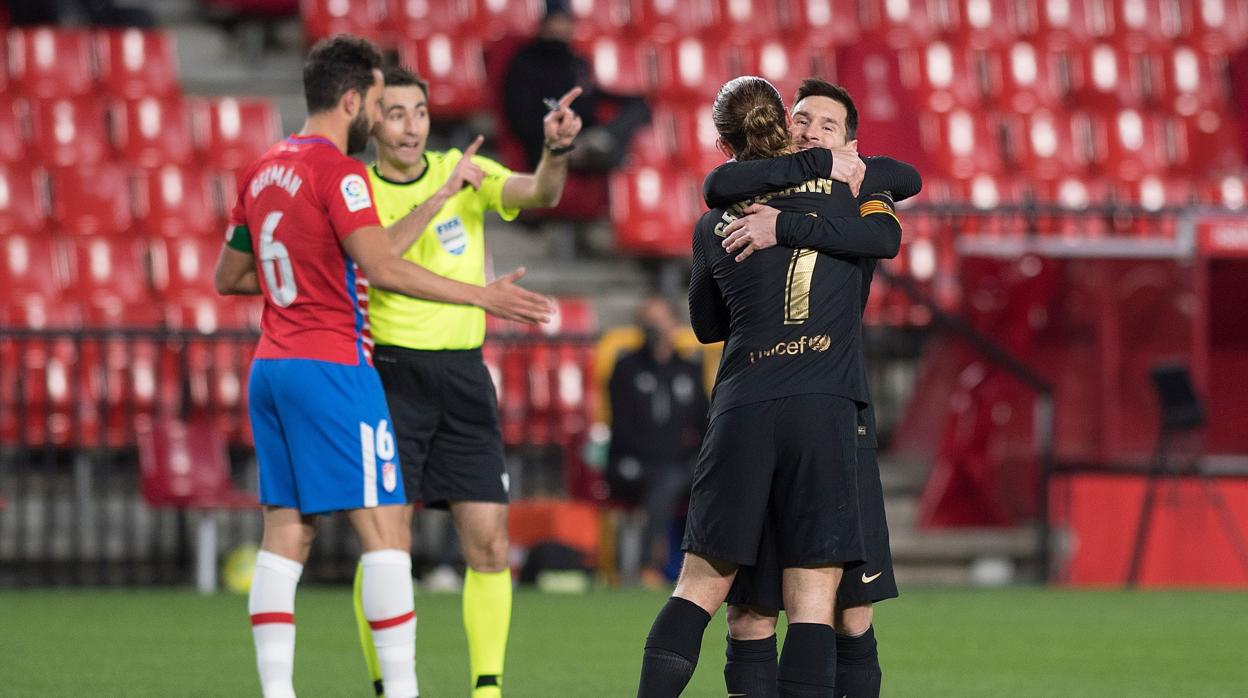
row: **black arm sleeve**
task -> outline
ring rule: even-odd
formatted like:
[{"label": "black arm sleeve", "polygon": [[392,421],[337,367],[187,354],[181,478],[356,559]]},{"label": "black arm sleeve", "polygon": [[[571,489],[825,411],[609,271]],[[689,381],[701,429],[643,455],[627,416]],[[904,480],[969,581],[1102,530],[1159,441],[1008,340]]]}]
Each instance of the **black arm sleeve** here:
[{"label": "black arm sleeve", "polygon": [[776,224],[776,244],[783,247],[812,249],[829,254],[876,258],[893,258],[899,253],[902,229],[900,223],[892,209],[891,202],[886,194],[877,194],[864,198],[864,208],[871,202],[880,202],[883,207],[871,204],[872,213],[859,217],[823,217],[806,213],[781,211]]},{"label": "black arm sleeve", "polygon": [[719,288],[713,276],[707,254],[705,238],[707,234],[700,223],[694,230],[691,276],[688,299],[691,325],[699,341],[708,344],[725,340],[729,333],[729,313]]},{"label": "black arm sleeve", "polygon": [[891,193],[893,201],[902,201],[920,193],[922,181],[917,169],[907,163],[883,156],[864,157],[867,167],[860,192],[860,203],[866,201],[869,195],[884,192]]},{"label": "black arm sleeve", "polygon": [[823,148],[813,148],[788,155],[766,159],[726,163],[712,170],[704,180],[703,193],[708,208],[720,208],[764,194],[800,184],[813,178],[827,178],[833,163],[831,151]]}]

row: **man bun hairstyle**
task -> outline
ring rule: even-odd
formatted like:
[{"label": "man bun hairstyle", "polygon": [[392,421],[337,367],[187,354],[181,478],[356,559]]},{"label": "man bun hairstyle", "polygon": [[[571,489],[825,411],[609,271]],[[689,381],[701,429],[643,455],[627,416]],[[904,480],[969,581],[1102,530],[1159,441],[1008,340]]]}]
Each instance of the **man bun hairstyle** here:
[{"label": "man bun hairstyle", "polygon": [[752,160],[779,156],[791,150],[791,139],[787,130],[784,107],[779,92],[765,79],[755,76],[741,76],[726,83],[720,88],[713,106],[712,119],[721,138],[731,146],[738,160]]},{"label": "man bun hairstyle", "polygon": [[814,96],[826,97],[839,102],[845,107],[847,113],[845,127],[847,141],[856,139],[858,124],[858,112],[851,96],[844,88],[817,77],[812,77],[804,79],[796,93],[793,104],[795,105],[807,97]]},{"label": "man bun hairstyle", "polygon": [[383,71],[384,83],[386,87],[400,87],[415,86],[420,87],[427,100],[428,98],[428,83],[415,73],[404,66],[400,65],[394,65],[387,68]]},{"label": "man bun hairstyle", "polygon": [[343,95],[352,90],[356,91],[363,97],[374,82],[373,71],[382,67],[382,57],[375,45],[365,39],[345,34],[341,34],[319,41],[311,49],[304,62],[303,79],[306,105],[309,115],[335,108]]}]

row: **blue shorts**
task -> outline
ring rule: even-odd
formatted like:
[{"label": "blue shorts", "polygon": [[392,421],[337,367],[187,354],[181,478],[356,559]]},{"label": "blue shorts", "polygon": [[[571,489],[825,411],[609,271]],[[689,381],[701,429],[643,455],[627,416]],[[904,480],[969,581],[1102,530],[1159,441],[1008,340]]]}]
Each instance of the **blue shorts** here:
[{"label": "blue shorts", "polygon": [[261,504],[298,509],[303,515],[407,503],[392,424],[380,379],[372,366],[354,366],[307,359],[255,359],[252,364],[249,383],[249,409],[259,465],[259,497]]}]

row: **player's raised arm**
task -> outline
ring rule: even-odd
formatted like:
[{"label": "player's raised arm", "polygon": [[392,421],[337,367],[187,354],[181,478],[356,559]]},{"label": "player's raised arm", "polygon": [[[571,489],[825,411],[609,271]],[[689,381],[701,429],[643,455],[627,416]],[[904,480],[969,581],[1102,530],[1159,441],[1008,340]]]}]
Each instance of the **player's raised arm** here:
[{"label": "player's raised arm", "polygon": [[570,105],[582,92],[581,87],[575,87],[563,95],[543,119],[543,129],[545,144],[538,166],[533,174],[516,174],[507,179],[502,190],[502,201],[505,208],[542,208],[555,206],[559,203],[567,178],[569,153],[573,150],[573,141],[582,128],[582,118],[572,110]]},{"label": "player's raised arm", "polygon": [[902,230],[888,194],[875,194],[862,200],[859,217],[823,217],[810,213],[783,211],[758,203],[745,209],[745,214],[725,227],[722,245],[726,252],[737,254],[736,261],[743,261],[756,251],[778,245],[795,249],[806,248],[829,254],[876,258],[893,258],[899,253]]},{"label": "player's raised arm", "polygon": [[778,157],[755,160],[725,162],[707,174],[703,184],[703,196],[708,208],[721,208],[762,195],[800,184],[814,178],[827,178],[832,170],[835,159],[833,152],[825,148],[813,148]]},{"label": "player's raised arm", "polygon": [[922,190],[922,179],[916,168],[908,163],[884,156],[873,156],[865,158],[866,171],[859,203],[865,203],[871,195],[886,192],[891,196],[893,202],[900,202],[916,195]]},{"label": "player's raised arm", "polygon": [[549,298],[522,288],[513,283],[525,273],[523,269],[516,270],[483,287],[457,281],[441,276],[391,253],[386,232],[379,226],[368,226],[356,230],[343,240],[344,247],[353,260],[359,265],[373,286],[410,296],[439,302],[480,307],[487,312],[502,318],[534,324],[548,321],[553,310],[553,303]]},{"label": "player's raised arm", "polygon": [[483,142],[483,136],[478,135],[464,152],[450,175],[441,187],[428,199],[421,203],[413,210],[386,229],[390,244],[391,251],[396,255],[402,256],[421,236],[429,224],[449,200],[466,185],[479,190],[485,175],[484,171],[472,162],[473,157]]}]

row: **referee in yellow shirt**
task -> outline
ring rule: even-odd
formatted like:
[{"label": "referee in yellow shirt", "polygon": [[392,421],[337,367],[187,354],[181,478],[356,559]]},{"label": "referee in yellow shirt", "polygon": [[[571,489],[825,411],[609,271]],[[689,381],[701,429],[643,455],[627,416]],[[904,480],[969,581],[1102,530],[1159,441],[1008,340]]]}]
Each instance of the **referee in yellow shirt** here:
[{"label": "referee in yellow shirt", "polygon": [[[503,665],[511,611],[507,518],[508,486],[496,394],[480,350],[485,337],[485,314],[480,309],[418,300],[373,288],[369,292],[369,315],[375,346],[374,363],[384,385],[394,425],[408,498],[407,517],[409,526],[416,502],[451,511],[468,567],[463,588],[463,617],[469,648],[472,695],[476,698],[501,697]],[[565,94],[544,118],[546,148],[534,174],[514,173],[495,161],[476,155],[480,136],[466,150],[426,151],[430,124],[427,83],[401,66],[386,70],[381,121],[373,132],[379,158],[369,171],[375,201],[382,224],[388,226],[410,213],[428,222],[419,233],[409,224],[390,239],[394,251],[435,273],[466,283],[485,285],[484,214],[493,209],[505,220],[514,220],[520,209],[556,206],[566,181],[568,156],[582,121],[568,106],[582,91],[578,87]],[[372,642],[365,644],[375,688],[382,693]],[[369,637],[361,607],[357,572],[356,609],[362,637]]]}]

